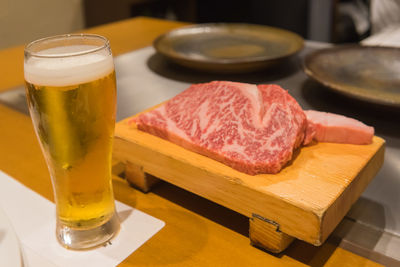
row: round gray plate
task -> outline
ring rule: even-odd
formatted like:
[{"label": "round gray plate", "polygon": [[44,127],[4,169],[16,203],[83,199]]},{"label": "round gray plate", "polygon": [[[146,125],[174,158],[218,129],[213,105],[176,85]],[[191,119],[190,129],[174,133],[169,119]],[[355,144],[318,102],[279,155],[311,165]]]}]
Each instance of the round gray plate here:
[{"label": "round gray plate", "polygon": [[174,62],[187,67],[199,70],[222,73],[235,73],[252,71],[269,66],[286,58],[293,55],[302,49],[304,41],[299,35],[285,30],[261,25],[229,23],[213,23],[209,24],[200,24],[179,28],[162,35],[155,40],[153,45],[158,52]]},{"label": "round gray plate", "polygon": [[400,107],[400,48],[395,48],[371,46],[349,45],[344,45],[331,48],[319,50],[306,56],[304,68],[307,75],[331,89],[348,96],[362,100],[385,105],[390,106]]}]

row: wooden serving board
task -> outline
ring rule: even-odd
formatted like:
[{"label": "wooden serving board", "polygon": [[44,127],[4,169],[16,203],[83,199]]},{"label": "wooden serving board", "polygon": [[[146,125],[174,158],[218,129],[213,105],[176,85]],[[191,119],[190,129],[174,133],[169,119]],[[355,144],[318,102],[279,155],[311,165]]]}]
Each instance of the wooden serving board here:
[{"label": "wooden serving board", "polygon": [[247,175],[209,158],[187,150],[168,141],[138,130],[134,124],[128,125],[129,118],[116,124],[114,147],[114,157],[126,164],[126,177],[134,185],[146,192],[157,179],[154,176],[229,208],[250,218],[250,237],[252,244],[274,252],[279,252],[286,248],[295,237],[315,245],[321,245],[342,219],[376,174],[382,165],[384,158],[385,140],[375,136],[371,145],[359,145],[324,143],[317,143],[301,148],[296,152],[292,161],[278,174]]}]

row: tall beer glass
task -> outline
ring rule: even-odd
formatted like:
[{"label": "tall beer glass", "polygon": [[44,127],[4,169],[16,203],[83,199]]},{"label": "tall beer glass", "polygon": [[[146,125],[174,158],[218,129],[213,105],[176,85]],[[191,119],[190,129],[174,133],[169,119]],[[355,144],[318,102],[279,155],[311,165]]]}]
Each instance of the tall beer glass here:
[{"label": "tall beer glass", "polygon": [[111,158],[116,106],[116,85],[113,59],[108,40],[98,35],[78,34],[56,36],[37,40],[26,46],[24,57],[24,71],[28,104],[34,127],[50,172],[56,204],[57,223],[56,232],[57,238],[63,246],[73,249],[85,249],[103,244],[112,238],[119,230],[119,222],[115,212],[111,175]]}]

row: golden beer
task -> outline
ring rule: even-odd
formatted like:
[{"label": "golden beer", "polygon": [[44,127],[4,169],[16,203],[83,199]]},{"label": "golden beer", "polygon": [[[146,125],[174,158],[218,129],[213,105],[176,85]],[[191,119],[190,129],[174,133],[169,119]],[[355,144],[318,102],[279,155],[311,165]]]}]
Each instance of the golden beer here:
[{"label": "golden beer", "polygon": [[[111,162],[112,144],[115,121],[116,95],[116,83],[114,67],[110,51],[98,49],[96,45],[82,45],[68,42],[67,45],[54,46],[48,45],[37,53],[37,57],[25,58],[25,68],[26,91],[31,118],[50,172],[55,196],[58,225],[57,234],[60,241],[63,245],[73,248],[86,248],[106,240],[108,236],[99,241],[81,240],[79,235],[85,230],[92,231],[94,236],[89,238],[101,239],[99,230],[115,216],[114,200],[111,179]],[[69,244],[73,238],[77,239],[77,245]],[[114,221],[110,231],[116,231]],[[74,232],[77,236],[69,236]],[[116,233],[106,233],[111,236]],[[84,236],[88,238],[87,232]]]}]

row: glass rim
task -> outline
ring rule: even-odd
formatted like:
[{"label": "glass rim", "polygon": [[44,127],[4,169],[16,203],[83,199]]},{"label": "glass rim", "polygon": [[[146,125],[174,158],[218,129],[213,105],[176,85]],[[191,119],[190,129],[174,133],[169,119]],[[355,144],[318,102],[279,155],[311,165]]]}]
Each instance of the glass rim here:
[{"label": "glass rim", "polygon": [[[61,58],[77,56],[84,55],[99,51],[109,47],[109,40],[105,37],[101,35],[95,34],[82,33],[80,34],[63,34],[57,35],[41,38],[31,42],[25,46],[24,51],[26,55],[27,52],[31,56],[41,58]],[[47,41],[61,39],[59,40],[70,38],[75,38],[82,38],[86,37],[91,38],[102,40],[104,41],[103,45],[93,48],[81,51],[68,53],[64,54],[39,54],[41,53],[30,50],[34,45]]]}]

